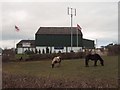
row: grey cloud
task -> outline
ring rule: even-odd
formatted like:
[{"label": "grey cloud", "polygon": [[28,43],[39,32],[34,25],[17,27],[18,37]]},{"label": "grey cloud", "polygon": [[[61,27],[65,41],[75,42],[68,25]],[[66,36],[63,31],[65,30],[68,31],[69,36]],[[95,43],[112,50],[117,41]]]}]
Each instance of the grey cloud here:
[{"label": "grey cloud", "polygon": [[[71,2],[73,3],[68,2],[64,2],[60,3],[56,2],[49,2],[45,3],[40,2],[38,3],[34,2],[28,3],[29,2],[16,3],[11,2],[9,3],[2,3],[2,36],[3,40],[10,40],[15,39],[18,40],[23,39],[27,39],[29,38],[34,39],[34,35],[37,30],[40,26],[70,26],[70,17],[71,16],[67,15],[67,7],[72,7],[77,9],[77,16],[74,16],[73,19],[73,26],[76,26],[76,24],[80,24],[82,28],[85,35],[84,34],[84,38],[88,37],[91,38],[96,38],[99,40],[100,38],[100,43],[104,45],[106,43],[107,43],[118,40],[116,39],[118,38],[114,37],[118,35],[117,29],[117,14],[118,12],[117,7],[117,3],[102,2],[98,3],[94,2],[83,2],[85,3],[77,2]],[[24,11],[27,14],[25,19],[20,21],[18,17],[17,19],[15,15],[15,12]],[[19,33],[19,37],[17,34],[13,35],[14,25],[18,25],[21,31]],[[97,34],[93,37],[88,35],[93,33],[94,32]],[[98,38],[98,35],[104,35],[103,36]]]}]

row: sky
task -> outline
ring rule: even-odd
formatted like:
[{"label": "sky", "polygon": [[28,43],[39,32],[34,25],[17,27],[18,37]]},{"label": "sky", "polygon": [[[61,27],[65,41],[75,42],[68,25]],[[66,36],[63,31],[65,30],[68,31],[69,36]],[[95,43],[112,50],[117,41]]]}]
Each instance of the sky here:
[{"label": "sky", "polygon": [[[70,27],[71,22],[70,15],[67,14],[67,8],[70,7],[75,8],[77,12],[76,11],[77,15],[75,16],[73,16],[73,27],[76,27],[78,23],[81,26],[83,35],[83,38],[88,39],[95,40],[95,44],[97,40],[97,47],[104,46],[105,46],[111,43],[118,43],[118,2],[77,2],[79,1],[73,2],[63,2],[65,1],[59,2],[54,1],[52,2],[34,2],[36,1],[28,2],[23,2],[22,0],[18,0],[21,2],[16,2],[13,0],[13,2],[1,2],[0,5],[1,10],[0,11],[0,27],[3,27],[0,29],[2,33],[0,33],[1,36],[0,41],[0,47],[5,48],[11,48],[15,47],[15,44],[24,39],[27,40],[34,40],[35,38],[35,34],[39,28],[40,27]],[[16,32],[15,27],[15,25],[21,30],[18,32]]]}]

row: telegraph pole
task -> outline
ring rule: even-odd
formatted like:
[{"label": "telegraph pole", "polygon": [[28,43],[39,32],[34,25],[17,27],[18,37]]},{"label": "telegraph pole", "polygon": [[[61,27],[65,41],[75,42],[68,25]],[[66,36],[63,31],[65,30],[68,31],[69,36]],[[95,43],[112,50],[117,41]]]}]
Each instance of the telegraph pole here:
[{"label": "telegraph pole", "polygon": [[72,16],[71,17],[71,29],[70,27],[71,31],[71,50],[72,52],[73,42],[73,34],[72,25],[73,19],[72,21],[73,16],[76,16],[76,9],[69,7],[68,8],[68,15]]}]

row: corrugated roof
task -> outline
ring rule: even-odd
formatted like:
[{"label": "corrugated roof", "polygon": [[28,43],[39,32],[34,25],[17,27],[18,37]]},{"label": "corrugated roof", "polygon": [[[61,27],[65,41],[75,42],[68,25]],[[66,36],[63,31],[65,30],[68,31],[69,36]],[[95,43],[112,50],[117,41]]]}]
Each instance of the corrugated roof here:
[{"label": "corrugated roof", "polygon": [[[37,34],[71,34],[71,27],[40,27],[36,33]],[[72,33],[75,34],[77,33],[77,27],[72,27],[72,31],[73,29]],[[78,34],[81,34],[81,32],[82,31],[78,30]]]}]

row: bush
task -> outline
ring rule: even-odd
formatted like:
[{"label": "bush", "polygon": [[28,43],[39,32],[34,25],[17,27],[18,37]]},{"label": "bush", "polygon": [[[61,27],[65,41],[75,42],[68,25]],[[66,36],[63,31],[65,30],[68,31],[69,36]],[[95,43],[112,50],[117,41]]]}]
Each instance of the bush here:
[{"label": "bush", "polygon": [[10,61],[9,56],[5,55],[3,55],[2,58],[2,62],[6,62]]},{"label": "bush", "polygon": [[26,59],[26,61],[39,60],[44,60],[47,59],[45,60],[52,59],[56,56],[61,56],[62,59],[74,59],[83,58],[85,55],[86,54],[82,52],[74,53],[76,52],[73,52],[69,53],[60,53],[46,54],[33,54],[29,56],[30,57]]},{"label": "bush", "polygon": [[120,55],[120,51],[119,53],[120,49],[120,45],[114,44],[116,45],[110,45],[110,44],[107,46],[106,47],[108,50],[108,55]]}]

